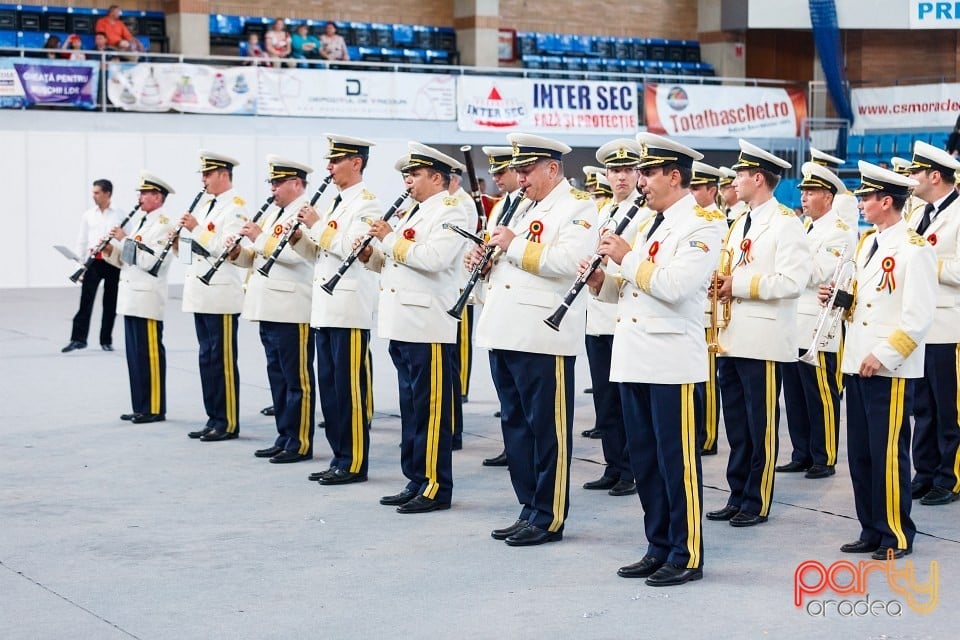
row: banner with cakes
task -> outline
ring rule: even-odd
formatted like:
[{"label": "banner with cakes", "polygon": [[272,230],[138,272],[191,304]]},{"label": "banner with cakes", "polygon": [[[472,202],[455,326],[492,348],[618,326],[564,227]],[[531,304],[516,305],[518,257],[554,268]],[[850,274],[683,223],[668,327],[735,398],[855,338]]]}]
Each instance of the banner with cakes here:
[{"label": "banner with cakes", "polygon": [[161,112],[176,111],[190,113],[252,115],[256,113],[257,95],[257,67],[215,67],[204,65],[173,63],[110,63],[108,69],[107,96],[111,104],[124,110],[143,112]]},{"label": "banner with cakes", "polygon": [[18,58],[0,58],[0,108],[24,109],[35,106],[95,109],[99,84],[98,62],[64,61],[52,59]]}]

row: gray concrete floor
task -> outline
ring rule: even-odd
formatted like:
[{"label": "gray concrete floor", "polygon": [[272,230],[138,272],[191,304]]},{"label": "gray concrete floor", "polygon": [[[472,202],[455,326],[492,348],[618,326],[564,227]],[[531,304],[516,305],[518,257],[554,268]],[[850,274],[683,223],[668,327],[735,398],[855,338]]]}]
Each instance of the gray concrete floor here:
[{"label": "gray concrete floor", "polygon": [[[576,418],[570,513],[563,542],[532,548],[511,548],[488,537],[491,529],[512,522],[519,511],[505,469],[481,467],[480,461],[500,451],[495,399],[484,352],[477,351],[470,401],[465,407],[464,450],[454,453],[455,494],[451,511],[405,517],[377,503],[379,497],[402,488],[395,375],[383,341],[374,342],[376,414],[372,435],[370,482],[328,488],[306,481],[306,474],[326,467],[326,443],[320,433],[312,462],[279,466],[252,457],[253,450],[273,442],[274,426],[257,412],[270,401],[256,326],[241,322],[241,439],[203,444],[185,437],[203,418],[192,321],[172,299],[164,331],[168,360],[168,421],[138,427],[117,418],[130,409],[121,321],[115,331],[116,353],[96,349],[97,319],[91,349],[61,356],[80,291],[66,289],[0,291],[0,638],[399,638],[421,636],[440,638],[955,638],[960,622],[958,599],[960,560],[959,503],[944,507],[915,506],[913,514],[920,530],[911,559],[919,582],[928,579],[931,561],[939,564],[938,607],[925,615],[904,607],[901,616],[813,616],[793,604],[794,571],[802,561],[861,560],[839,553],[838,546],[858,536],[846,464],[831,479],[816,481],[778,474],[771,520],[763,526],[741,530],[705,520],[705,579],[673,589],[654,589],[616,576],[617,567],[640,559],[645,546],[639,500],[581,490],[580,485],[602,473],[599,442],[578,436],[593,421],[585,358],[578,358]],[[721,455],[704,459],[705,511],[726,504],[726,442],[721,436]],[[868,578],[870,600],[902,600],[877,572]],[[781,426],[781,462],[789,456],[785,424]],[[858,600],[862,598],[829,593],[818,598]]]}]

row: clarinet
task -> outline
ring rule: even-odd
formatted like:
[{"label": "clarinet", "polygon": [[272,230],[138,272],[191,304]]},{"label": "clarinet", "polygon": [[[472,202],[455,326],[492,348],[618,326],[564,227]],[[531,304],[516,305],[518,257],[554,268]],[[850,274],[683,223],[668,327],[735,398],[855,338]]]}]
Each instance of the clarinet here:
[{"label": "clarinet", "polygon": [[[239,245],[242,238],[238,236],[235,241],[231,246],[225,248],[208,271],[202,276],[198,278],[202,283],[209,286],[212,279],[222,265],[228,258],[229,254]],[[265,212],[273,202],[275,197],[271,195],[262,206],[252,219],[252,223],[257,223]]]},{"label": "clarinet", "polygon": [[[294,232],[300,227],[301,223],[298,219],[290,227],[280,240],[275,249],[264,264],[256,270],[264,277],[269,277],[270,271],[277,260],[280,254],[287,245]],[[315,205],[333,179],[332,173],[325,178],[311,199],[309,203],[311,207]]]},{"label": "clarinet", "polygon": [[[479,280],[482,272],[493,257],[498,247],[487,247],[485,252],[471,273],[469,279],[454,306],[446,312],[457,320],[461,319],[463,311],[467,304],[470,296],[472,292]],[[511,205],[510,209],[502,214],[498,222],[498,226],[508,226],[519,205],[524,198],[524,192],[522,191]]]},{"label": "clarinet", "polygon": [[[373,236],[366,236],[352,251],[343,261],[334,275],[325,283],[320,287],[327,293],[332,295],[337,285],[351,265],[355,262],[359,255],[373,240]],[[405,190],[394,202],[381,218],[382,221],[389,221],[396,213],[400,207],[409,195],[409,190]]]},{"label": "clarinet", "polygon": [[[576,280],[566,294],[561,304],[550,317],[546,318],[544,321],[552,330],[559,331],[561,323],[565,315],[590,277],[601,265],[603,258],[598,252],[593,255],[588,267]],[[618,236],[622,235],[635,216],[638,211],[645,203],[645,199],[642,194],[634,201],[633,205],[627,212],[624,217],[619,223],[613,233]]]},{"label": "clarinet", "polygon": [[486,226],[486,215],[480,190],[479,183],[473,159],[470,153],[472,147],[469,145],[460,146],[460,151],[464,154],[464,158],[471,190],[471,196],[474,202],[479,221],[478,228],[483,230]]},{"label": "clarinet", "polygon": [[[78,270],[72,274],[69,278],[74,283],[78,282],[93,264],[96,259],[96,255],[102,252],[110,241],[110,237],[108,236],[101,240]],[[119,224],[121,228],[127,224],[140,209],[140,204],[137,204]]]},{"label": "clarinet", "polygon": [[[159,272],[167,256],[172,248],[174,243],[177,239],[184,225],[179,225],[158,256],[153,266],[147,271],[151,276],[158,277]],[[188,209],[188,213],[192,214],[202,197],[206,193],[204,188],[197,195]]]}]

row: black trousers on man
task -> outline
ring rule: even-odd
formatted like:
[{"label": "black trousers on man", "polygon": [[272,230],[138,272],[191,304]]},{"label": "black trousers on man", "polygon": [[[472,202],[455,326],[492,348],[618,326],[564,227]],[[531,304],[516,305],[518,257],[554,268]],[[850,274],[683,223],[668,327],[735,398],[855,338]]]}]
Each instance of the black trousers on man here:
[{"label": "black trousers on man", "polygon": [[84,274],[81,286],[81,295],[79,308],[73,319],[72,331],[70,340],[83,343],[87,342],[91,317],[99,284],[102,280],[104,284],[103,306],[100,333],[100,345],[112,345],[112,333],[115,320],[119,277],[120,269],[98,258]]}]

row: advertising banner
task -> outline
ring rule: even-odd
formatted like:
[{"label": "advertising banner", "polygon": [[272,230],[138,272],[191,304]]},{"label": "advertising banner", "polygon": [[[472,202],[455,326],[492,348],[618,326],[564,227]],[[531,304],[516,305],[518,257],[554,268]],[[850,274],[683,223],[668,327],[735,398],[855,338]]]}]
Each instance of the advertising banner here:
[{"label": "advertising banner", "polygon": [[952,128],[960,114],[960,84],[941,84],[905,85],[876,88],[862,88],[852,90],[851,100],[854,113],[854,129],[861,131],[865,129],[896,129],[919,128],[923,129]]},{"label": "advertising banner", "polygon": [[960,27],[960,3],[953,1],[948,2],[923,0],[909,0],[910,10],[909,29],[944,29],[955,30]]},{"label": "advertising banner", "polygon": [[110,63],[108,70],[107,95],[110,103],[125,110],[143,112],[158,112],[177,111],[189,113],[226,114],[254,114],[256,109],[257,67],[229,67],[219,68],[203,65],[172,63]]},{"label": "advertising banner", "polygon": [[806,95],[802,88],[752,87],[738,87],[710,85],[649,84],[645,87],[645,104],[647,125],[650,132],[672,136],[735,137],[795,137],[799,135],[801,122],[806,116]]},{"label": "advertising banner", "polygon": [[82,61],[63,61],[51,59],[6,58],[0,60],[0,108],[27,108],[36,105],[91,109],[96,107],[99,79],[99,63]]},{"label": "advertising banner", "polygon": [[521,130],[532,133],[601,134],[634,134],[638,125],[638,102],[636,85],[632,83],[603,82],[553,78],[501,78],[477,76],[459,76],[458,81],[458,128],[462,131],[500,131]]}]

